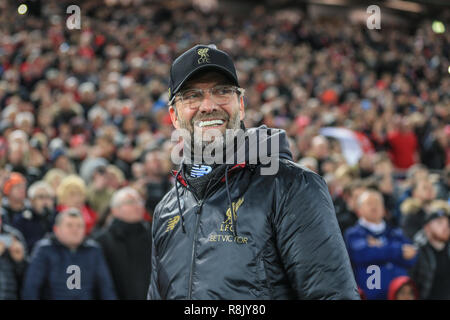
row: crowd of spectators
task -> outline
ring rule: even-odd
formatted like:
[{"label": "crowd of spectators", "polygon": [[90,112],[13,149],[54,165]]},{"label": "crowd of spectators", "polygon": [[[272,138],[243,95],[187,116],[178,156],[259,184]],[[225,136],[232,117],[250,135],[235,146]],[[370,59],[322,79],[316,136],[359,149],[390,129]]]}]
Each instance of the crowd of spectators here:
[{"label": "crowd of spectators", "polygon": [[[383,26],[382,30],[371,30],[342,18],[313,19],[297,8],[270,10],[255,5],[248,14],[232,15],[217,11],[205,12],[186,1],[84,1],[81,5],[81,30],[69,30],[66,25],[66,3],[62,1],[44,1],[39,15],[17,15],[16,2],[0,1],[0,212],[0,299],[37,298],[120,298],[145,299],[145,276],[149,274],[149,262],[143,255],[150,244],[149,227],[155,205],[172,186],[171,135],[173,129],[167,110],[167,91],[170,64],[180,53],[198,43],[215,44],[234,58],[241,87],[245,88],[246,127],[265,125],[287,130],[294,161],[324,176],[335,205],[337,219],[348,248],[362,297],[388,299],[397,297],[450,299],[448,267],[450,263],[449,235],[450,133],[449,117],[450,107],[450,33],[436,34],[427,19],[407,28]],[[91,281],[79,295],[62,291],[68,277],[63,262],[97,260],[91,269]],[[321,128],[342,127],[351,130],[362,142],[363,153],[355,163],[348,163],[339,140],[321,136]],[[374,293],[366,285],[369,265],[380,265],[383,287]]]}]

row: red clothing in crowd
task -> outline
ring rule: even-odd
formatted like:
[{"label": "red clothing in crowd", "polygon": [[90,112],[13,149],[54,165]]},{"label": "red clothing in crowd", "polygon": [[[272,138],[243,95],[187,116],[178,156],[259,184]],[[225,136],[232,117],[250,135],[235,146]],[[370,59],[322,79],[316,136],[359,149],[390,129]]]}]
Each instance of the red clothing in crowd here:
[{"label": "red clothing in crowd", "polygon": [[419,298],[419,294],[417,288],[415,284],[410,277],[406,276],[400,276],[395,278],[394,278],[391,282],[389,286],[388,293],[388,300],[398,300],[396,296],[398,292],[404,285],[408,284],[412,286],[413,292],[416,300],[420,299]]},{"label": "red clothing in crowd", "polygon": [[397,130],[388,134],[388,141],[390,145],[390,151],[391,159],[395,167],[401,169],[407,169],[411,166],[416,162],[415,156],[418,148],[418,143],[416,135],[412,132],[401,132]]}]

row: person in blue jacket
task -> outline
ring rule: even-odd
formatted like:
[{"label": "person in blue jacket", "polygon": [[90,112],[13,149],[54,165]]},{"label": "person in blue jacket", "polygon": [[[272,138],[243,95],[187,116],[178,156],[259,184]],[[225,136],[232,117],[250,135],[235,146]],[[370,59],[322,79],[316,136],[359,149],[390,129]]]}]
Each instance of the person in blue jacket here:
[{"label": "person in blue jacket", "polygon": [[81,213],[76,209],[70,208],[57,215],[54,228],[54,233],[51,237],[40,240],[36,245],[31,257],[30,264],[26,272],[23,288],[22,298],[26,300],[87,300],[96,299],[109,300],[117,298],[110,272],[108,268],[101,248],[94,240],[84,240],[84,223]]},{"label": "person in blue jacket", "polygon": [[410,240],[403,235],[401,229],[388,226],[383,219],[385,214],[385,210],[382,196],[378,191],[372,190],[367,190],[358,197],[357,212],[359,219],[357,223],[346,231],[345,236],[345,240],[358,287],[362,290],[368,300],[377,299],[387,299],[387,294],[390,282],[395,278],[399,276],[407,275],[409,269],[413,266],[417,259],[417,250]]}]

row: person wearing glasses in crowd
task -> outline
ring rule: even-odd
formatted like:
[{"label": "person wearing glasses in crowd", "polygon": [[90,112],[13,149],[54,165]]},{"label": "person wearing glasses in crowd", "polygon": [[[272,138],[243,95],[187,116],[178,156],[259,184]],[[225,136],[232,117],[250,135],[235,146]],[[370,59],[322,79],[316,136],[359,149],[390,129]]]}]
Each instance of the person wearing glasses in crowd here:
[{"label": "person wearing glasses in crowd", "polygon": [[[245,113],[244,90],[239,85],[234,63],[228,54],[212,45],[198,45],[185,52],[173,62],[170,72],[169,97],[169,112],[174,127],[180,131],[183,138],[183,156],[179,170],[175,172],[175,185],[158,204],[154,212],[152,231],[152,273],[148,299],[359,299],[357,288],[326,184],[320,176],[293,162],[285,132],[278,129],[263,127],[246,129],[243,122]],[[255,152],[256,147],[266,153]]]}]

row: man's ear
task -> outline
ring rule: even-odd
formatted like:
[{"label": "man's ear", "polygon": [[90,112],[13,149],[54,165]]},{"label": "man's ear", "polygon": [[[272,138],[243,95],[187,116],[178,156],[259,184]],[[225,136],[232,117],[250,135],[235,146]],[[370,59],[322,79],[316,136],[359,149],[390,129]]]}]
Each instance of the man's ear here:
[{"label": "man's ear", "polygon": [[356,209],[354,206],[353,210],[355,214],[358,218],[361,218],[362,216],[361,211],[360,209],[356,207]]},{"label": "man's ear", "polygon": [[177,129],[179,129],[178,114],[176,110],[173,106],[170,106],[169,109],[169,113],[173,126]]},{"label": "man's ear", "polygon": [[242,95],[240,98],[240,103],[239,107],[240,113],[240,120],[242,121],[245,117],[245,113],[244,98]]}]

